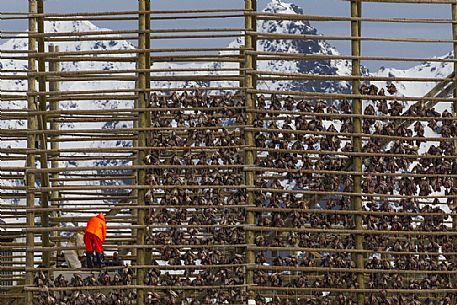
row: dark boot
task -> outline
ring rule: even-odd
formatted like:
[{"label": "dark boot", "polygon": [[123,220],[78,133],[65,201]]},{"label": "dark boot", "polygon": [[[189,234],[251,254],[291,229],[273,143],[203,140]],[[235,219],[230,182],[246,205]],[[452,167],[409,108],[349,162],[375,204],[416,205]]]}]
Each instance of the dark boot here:
[{"label": "dark boot", "polygon": [[103,252],[96,252],[96,256],[95,263],[96,267],[101,268],[103,266],[104,254]]},{"label": "dark boot", "polygon": [[86,252],[86,264],[87,268],[93,268],[94,266],[94,256],[93,252]]}]

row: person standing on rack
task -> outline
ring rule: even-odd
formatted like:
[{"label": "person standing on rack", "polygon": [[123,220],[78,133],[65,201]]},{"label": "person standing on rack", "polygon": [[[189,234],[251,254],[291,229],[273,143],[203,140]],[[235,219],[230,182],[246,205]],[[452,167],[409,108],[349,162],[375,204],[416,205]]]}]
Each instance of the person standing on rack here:
[{"label": "person standing on rack", "polygon": [[[84,238],[85,247],[86,251],[86,264],[88,268],[93,268],[95,264],[97,267],[101,268],[103,263],[103,243],[106,239],[106,222],[104,214],[101,211],[97,216],[91,217],[87,223]],[[94,259],[94,249],[95,251],[95,262]]]}]

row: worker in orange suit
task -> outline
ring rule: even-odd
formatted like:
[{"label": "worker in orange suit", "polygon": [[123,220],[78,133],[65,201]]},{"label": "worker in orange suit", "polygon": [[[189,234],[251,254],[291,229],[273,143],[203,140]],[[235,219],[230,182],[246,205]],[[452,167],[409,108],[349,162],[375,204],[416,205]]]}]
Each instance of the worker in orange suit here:
[{"label": "worker in orange suit", "polygon": [[[84,241],[86,250],[86,259],[88,268],[93,268],[95,264],[97,267],[101,268],[103,263],[103,243],[106,239],[106,222],[104,214],[101,212],[95,216],[90,218],[87,224],[84,237]],[[94,249],[95,251],[95,262],[94,259]]]}]

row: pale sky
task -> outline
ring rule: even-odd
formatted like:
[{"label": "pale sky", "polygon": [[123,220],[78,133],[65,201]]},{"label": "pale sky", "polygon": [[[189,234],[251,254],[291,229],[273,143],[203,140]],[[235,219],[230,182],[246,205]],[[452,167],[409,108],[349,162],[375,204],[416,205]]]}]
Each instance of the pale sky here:
[{"label": "pale sky", "polygon": [[[363,23],[363,35],[370,37],[387,37],[451,39],[451,24],[407,24]],[[407,4],[363,3],[363,16],[368,17],[397,17],[420,18],[451,18],[451,12],[450,5]],[[363,55],[381,56],[424,57],[442,56],[452,50],[452,44],[396,43],[363,42],[362,47]],[[136,10],[138,1],[134,0],[46,0],[45,5],[46,12],[76,12]],[[243,8],[243,0],[163,0],[159,1],[151,0],[153,10]],[[304,9],[304,13],[310,15],[335,16],[348,16],[350,12],[349,2],[338,0],[286,0],[282,2],[292,2]],[[244,22],[242,18],[235,19],[213,19],[153,22],[152,26],[157,28],[224,27],[241,28]],[[346,36],[350,34],[350,23],[310,22],[322,34],[335,36],[342,35]],[[233,38],[205,40],[186,40],[186,45],[192,47],[198,46],[211,47],[225,47]],[[0,11],[26,11],[28,0],[0,0]],[[403,68],[407,68],[416,64],[408,62],[366,62],[362,63],[372,71],[376,70],[381,66]],[[93,23],[99,26],[114,29],[132,29],[136,28],[136,22],[102,21]],[[26,29],[27,25],[26,20],[17,21],[1,20],[0,27],[2,31],[21,31]],[[151,42],[154,47],[182,47],[183,41],[163,40],[155,40]],[[350,54],[350,42],[328,41],[343,54]],[[262,10],[270,0],[258,0],[258,10]]]}]

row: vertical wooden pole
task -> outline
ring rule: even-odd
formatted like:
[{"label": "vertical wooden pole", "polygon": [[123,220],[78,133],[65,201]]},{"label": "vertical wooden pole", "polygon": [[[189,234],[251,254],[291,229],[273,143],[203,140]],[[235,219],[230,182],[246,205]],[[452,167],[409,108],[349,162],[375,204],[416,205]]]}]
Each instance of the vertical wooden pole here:
[{"label": "vertical wooden pole", "polygon": [[[146,57],[146,69],[150,70],[151,68],[151,52],[149,51],[151,47],[150,35],[151,25],[151,14],[147,12],[146,17],[146,31],[147,29],[146,38],[146,49],[148,50],[145,55]],[[148,89],[148,93],[147,96],[149,96],[149,90],[151,87],[151,72],[147,70],[146,75],[146,89]],[[149,110],[147,113],[147,127],[151,127],[151,113]],[[151,4],[150,0],[146,0],[146,9],[147,11],[151,11]],[[149,131],[147,133],[147,140],[148,146],[151,142],[151,135]],[[149,97],[146,101],[147,108],[150,108],[150,100]]]},{"label": "vertical wooden pole", "polygon": [[[43,112],[38,118],[38,129],[44,132],[47,128],[47,119],[45,113],[47,109],[46,82],[46,78],[43,74],[38,77],[39,91],[39,110]],[[40,154],[40,164],[41,168],[48,168],[48,156],[45,150],[47,149],[47,141],[46,134],[42,133],[39,137],[40,148],[42,151]],[[40,36],[38,39],[38,52],[41,54],[38,58],[38,71],[42,73],[46,72],[44,53],[45,51],[45,45],[44,36]],[[49,192],[43,192],[42,190],[40,199],[42,208],[49,208]],[[49,225],[49,212],[45,211],[40,214],[42,226],[47,228]],[[42,262],[46,267],[50,267],[50,253],[47,251],[42,251]],[[44,16],[37,17],[38,25],[38,33],[43,34],[45,33],[44,25]],[[48,173],[44,172],[41,175],[41,187],[49,187],[49,178]],[[43,247],[49,247],[50,243],[50,237],[49,239],[50,232],[43,232],[42,237]],[[44,0],[38,0],[37,5],[37,14],[44,14]]]},{"label": "vertical wooden pole", "polygon": [[[246,67],[245,62],[240,62],[240,72],[239,70],[240,80],[239,85],[241,89],[240,88],[240,93],[242,96],[246,96],[243,93],[246,91],[243,89],[245,86],[245,76],[246,78],[245,67]],[[240,54],[244,59],[246,58],[246,54],[245,53],[246,49],[245,45],[241,45],[243,46],[240,46]]]},{"label": "vertical wooden pole", "polygon": [[[457,37],[457,4],[451,4],[452,14],[452,21],[453,19],[452,28],[452,35],[454,41],[453,46],[453,58],[456,59],[457,57],[457,41],[456,43]],[[457,98],[457,62],[454,62],[453,66],[454,76],[454,84],[455,86],[453,92],[453,98]],[[453,209],[454,216],[453,217],[453,224],[454,230],[457,230],[457,210],[456,212],[457,204],[457,199],[454,199]],[[452,105],[453,114],[454,118],[457,118],[457,101],[455,100]],[[457,157],[457,139],[454,142],[454,153]],[[454,187],[457,187],[457,178],[454,178],[453,185],[454,183]]]},{"label": "vertical wooden pole", "polygon": [[[135,112],[134,117],[132,124],[135,129],[139,127],[138,120],[139,114]],[[138,165],[138,151],[134,150],[132,154],[133,160],[133,165]],[[136,96],[134,99],[134,109],[138,108],[138,97],[140,93],[136,90]],[[138,147],[138,134],[132,141],[132,147]],[[138,189],[133,189],[131,192],[131,196],[134,198],[138,198]],[[138,209],[132,209],[131,214],[132,212],[132,218],[135,219],[138,217]],[[132,185],[136,185],[138,184],[136,172],[137,174],[137,170],[131,172],[136,174],[132,181]],[[139,88],[138,76],[138,72],[136,72],[135,89],[138,90]],[[133,257],[137,257],[137,248],[131,249],[131,254]],[[137,236],[137,229],[132,229],[132,236]],[[135,64],[135,69],[138,70],[139,68],[139,63],[138,58]]]},{"label": "vertical wooden pole", "polygon": [[[245,62],[244,66],[247,70],[245,73],[244,85],[246,89],[245,94],[246,120],[246,126],[253,127],[254,121],[254,113],[251,111],[255,108],[256,100],[256,94],[253,92],[248,92],[247,89],[256,89],[256,84],[254,76],[252,73],[255,67],[255,59],[253,55],[249,53],[245,55]],[[255,299],[255,292],[250,290],[250,285],[254,285],[253,276],[253,270],[248,270],[246,273],[246,283],[248,286],[248,299]],[[246,15],[245,20],[245,32],[252,32],[256,30],[256,19],[251,15]],[[253,35],[246,33],[245,38],[245,51],[256,51],[256,43]],[[246,166],[253,166],[255,163],[256,151],[252,150],[245,150],[245,159],[244,161]],[[245,185],[248,187],[255,187],[255,173],[250,170],[245,173]],[[255,232],[247,229],[245,233],[245,243],[250,246],[255,244]],[[254,132],[250,131],[245,131],[245,144],[251,147],[255,146]],[[247,211],[245,215],[245,223],[249,226],[255,225],[255,213],[252,211]],[[255,252],[252,250],[246,250],[246,263],[249,265],[255,264]],[[254,11],[256,7],[256,0],[245,0],[245,11]],[[255,205],[255,195],[254,191],[250,190],[247,193],[247,205]]]},{"label": "vertical wooden pole", "polygon": [[[146,52],[142,52],[138,54],[138,68],[140,71],[138,74],[138,94],[137,107],[143,109],[147,107],[146,88],[146,74],[144,70],[146,67]],[[138,48],[141,50],[145,50],[147,37],[145,33],[146,29],[146,15],[144,12],[146,9],[146,0],[139,0],[139,27]],[[145,239],[145,230],[143,227],[139,227],[136,232],[137,236],[137,245],[140,246],[137,251],[137,265],[144,265],[145,261],[145,249],[140,247],[144,245]],[[139,128],[147,128],[147,112],[143,110],[138,113],[139,118],[138,125]],[[149,131],[141,130],[138,135],[138,147],[145,147],[146,145],[147,134]],[[137,185],[145,185],[145,178],[146,172],[144,168],[142,168],[137,170]],[[137,305],[144,305],[145,301],[145,291],[142,287],[137,290]],[[141,226],[145,224],[145,209],[139,208],[137,214],[137,224]],[[145,189],[138,189],[138,195],[137,204],[141,206],[145,206]],[[145,149],[137,151],[137,165],[145,165]],[[137,271],[137,285],[144,285],[144,269],[140,267]]]},{"label": "vertical wooden pole", "polygon": [[[353,192],[360,194],[362,193],[362,156],[353,156],[353,171],[360,173],[353,176]],[[362,1],[351,1],[351,17],[358,18],[362,16]],[[361,37],[361,23],[358,19],[351,21],[351,37]],[[352,52],[352,56],[359,57],[361,52],[361,41],[358,39],[352,39],[351,48]],[[352,59],[352,76],[361,77],[361,64],[359,58]],[[358,115],[362,115],[362,99],[358,98],[354,98],[352,104],[352,113]],[[361,117],[353,117],[353,133],[362,134],[362,121]],[[362,140],[360,136],[353,136],[352,139],[354,152],[358,153],[362,152]],[[363,211],[362,199],[361,195],[352,197],[353,209],[357,211]],[[363,254],[359,252],[355,254],[355,259],[356,267],[360,269],[364,268],[364,261]],[[356,250],[363,250],[363,242],[364,236],[361,234],[356,234],[355,238]],[[355,79],[352,83],[352,94],[356,95],[360,95],[360,79]],[[363,220],[362,215],[355,215],[354,217],[356,230],[363,230]],[[364,273],[357,273],[357,283],[359,289],[364,289],[365,285],[364,277]],[[357,293],[357,305],[364,305],[364,293]]]},{"label": "vertical wooden pole", "polygon": [[[34,93],[36,92],[36,80],[34,76],[30,74],[36,72],[36,62],[35,57],[31,56],[36,52],[36,38],[32,35],[30,35],[28,39],[28,50],[30,51],[28,61],[28,83],[27,106],[29,111],[33,111],[37,110]],[[27,231],[26,236],[26,265],[27,269],[26,274],[25,285],[29,286],[33,284],[34,272],[33,274],[34,262],[34,251],[30,250],[34,245],[34,233],[30,231]],[[35,187],[35,173],[26,170],[26,179],[27,191],[26,200],[28,209],[33,209],[35,206],[35,196],[34,191],[30,190]],[[28,134],[27,139],[27,148],[32,151],[27,153],[27,169],[35,169],[35,163],[36,134]],[[37,130],[38,127],[36,114],[32,114],[28,113],[27,126],[27,130]],[[37,30],[37,22],[36,17],[29,16],[28,22],[29,34],[36,34]],[[32,228],[35,224],[35,213],[31,210],[27,210],[27,226]],[[28,5],[30,14],[35,14],[37,11],[37,4],[36,0],[29,0]],[[26,305],[32,305],[33,301],[33,293],[30,291],[26,291]]]},{"label": "vertical wooden pole", "polygon": [[[456,59],[457,57],[457,41],[456,43],[457,37],[457,3],[451,5],[452,13],[452,21],[453,19],[452,28],[452,36],[454,41],[453,46],[453,58]],[[453,97],[457,99],[457,62],[454,62],[454,81],[456,86],[455,87],[453,93]],[[453,101],[453,111],[454,115],[457,115],[457,101]],[[456,149],[457,151],[457,147],[456,145]]]},{"label": "vertical wooden pole", "polygon": [[[54,134],[50,136],[52,140],[50,144],[52,150],[57,152],[53,154],[53,159],[51,162],[51,168],[60,168],[60,162],[54,158],[59,158],[60,154],[59,151],[60,147],[60,143],[57,141],[60,135]],[[60,172],[52,172],[51,175],[52,181],[51,183],[52,187],[59,187]],[[49,72],[56,72],[60,71],[60,62],[54,60],[49,62]],[[60,85],[59,81],[49,81],[49,92],[56,92],[60,91]],[[58,199],[60,195],[58,190],[53,190],[50,195],[52,200],[51,205],[53,204],[60,207]],[[60,108],[59,101],[54,99],[49,102],[49,107],[50,111],[58,111]],[[50,130],[56,131],[60,130],[60,123],[54,120],[50,122]],[[50,53],[59,53],[59,47],[57,46],[50,45],[48,49]],[[53,216],[59,215],[59,212],[53,212]],[[52,252],[53,256],[57,257],[56,252]],[[57,233],[52,235],[57,237]],[[55,94],[53,97],[57,97]]]},{"label": "vertical wooden pole", "polygon": [[[451,4],[452,16],[452,39],[454,40],[453,47],[453,59],[457,59],[457,43],[455,42],[457,39],[457,4]],[[457,230],[457,198],[453,198],[453,203],[451,207],[452,219],[452,227],[454,231]],[[457,98],[457,62],[453,62],[454,79],[454,83],[453,98]],[[453,101],[452,105],[453,115],[454,119],[457,118],[457,101]],[[457,156],[457,140],[454,140],[454,155]],[[456,297],[452,297],[451,304],[453,305],[457,304]],[[457,188],[457,178],[453,178],[453,186]],[[452,281],[456,281],[457,276],[455,275],[450,278]],[[457,257],[453,256],[452,262],[457,263]]]},{"label": "vertical wooden pole", "polygon": [[[145,104],[147,108],[151,108],[151,102],[149,97],[150,93],[149,89],[151,88],[151,72],[149,71],[151,68],[151,52],[149,51],[151,47],[150,28],[151,30],[151,14],[147,12],[146,17],[146,31],[147,29],[146,38],[146,49],[149,50],[145,53],[146,59],[146,69],[148,70],[146,73],[146,86],[147,92],[146,96],[148,97]],[[145,251],[145,264],[149,266],[152,262],[152,251],[148,250],[149,251]],[[146,116],[146,126],[147,128],[151,127],[151,111],[147,111]],[[151,142],[151,131],[146,131],[146,146],[150,146]],[[146,11],[151,11],[151,0],[146,0]]]},{"label": "vertical wooden pole", "polygon": [[[44,36],[39,36],[37,40],[38,48],[38,52],[41,53],[38,59],[38,71],[43,73],[45,70],[45,60],[44,56],[45,48]],[[39,88],[39,92],[42,93],[46,92],[46,80],[44,75],[40,75],[38,78]],[[38,33],[43,34],[45,33],[44,24],[44,17],[40,15],[37,19],[38,27]],[[46,95],[40,93],[39,98],[40,111],[46,111]],[[44,14],[44,0],[37,0],[37,14]]]},{"label": "vertical wooden pole", "polygon": [[[252,15],[251,20],[251,30],[256,32],[257,30],[257,17]],[[251,43],[253,47],[253,50],[256,51],[257,49],[257,36],[253,35],[251,35]],[[257,55],[252,55],[252,68],[253,70],[257,70]],[[252,8],[253,12],[257,12],[257,0],[252,0]],[[253,89],[257,89],[257,75],[253,75]],[[256,94],[253,94],[254,100],[254,108],[256,104]]]},{"label": "vertical wooden pole", "polygon": [[[147,32],[146,33],[145,49],[147,49],[146,54],[146,69],[150,69],[151,62],[150,49],[151,44],[150,43],[150,39],[151,19],[151,15],[150,13],[146,13],[146,23],[145,28]],[[150,71],[146,72],[146,88],[149,89],[150,87]],[[149,0],[145,0],[145,10],[149,12],[150,10],[151,12],[151,1]]]}]

